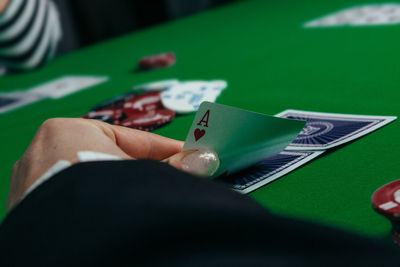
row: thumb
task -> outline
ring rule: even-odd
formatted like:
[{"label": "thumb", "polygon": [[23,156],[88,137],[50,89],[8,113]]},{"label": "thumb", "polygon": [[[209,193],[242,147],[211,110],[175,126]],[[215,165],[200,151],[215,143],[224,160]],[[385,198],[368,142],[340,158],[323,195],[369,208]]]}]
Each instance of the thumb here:
[{"label": "thumb", "polygon": [[203,176],[212,176],[218,169],[220,165],[220,161],[215,151],[204,149],[200,149],[198,150],[189,150],[178,153],[168,158],[163,160],[163,161],[180,170],[188,172],[196,175]]}]

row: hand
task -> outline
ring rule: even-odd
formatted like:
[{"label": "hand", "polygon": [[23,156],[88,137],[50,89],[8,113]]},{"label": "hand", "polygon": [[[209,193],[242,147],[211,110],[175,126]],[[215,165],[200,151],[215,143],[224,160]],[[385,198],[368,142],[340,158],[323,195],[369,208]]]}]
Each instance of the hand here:
[{"label": "hand", "polygon": [[91,151],[95,151],[115,155],[124,159],[135,159],[144,158],[158,160],[163,160],[178,168],[183,169],[177,158],[184,158],[179,154],[174,157],[170,157],[182,151],[183,142],[174,140],[150,133],[119,126],[113,126],[109,124],[93,120],[81,119],[77,119],[58,118],[48,120],[42,124],[22,158],[16,162],[12,168],[10,186],[6,206],[7,210],[9,210],[18,203],[26,190],[41,176],[51,167],[60,160],[68,160],[73,164],[78,162],[77,152],[86,150]]},{"label": "hand", "polygon": [[0,15],[5,11],[10,1],[11,0],[0,0]]}]

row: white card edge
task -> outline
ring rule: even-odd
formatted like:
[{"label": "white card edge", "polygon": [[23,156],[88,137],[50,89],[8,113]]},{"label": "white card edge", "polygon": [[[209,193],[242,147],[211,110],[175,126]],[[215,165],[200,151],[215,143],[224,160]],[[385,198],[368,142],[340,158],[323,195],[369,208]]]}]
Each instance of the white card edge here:
[{"label": "white card edge", "polygon": [[291,172],[301,166],[305,164],[325,152],[325,150],[321,150],[323,151],[301,151],[304,152],[312,152],[312,154],[301,160],[289,167],[282,171],[277,173],[272,176],[257,183],[247,188],[242,190],[238,189],[234,189],[234,191],[236,191],[242,194],[247,194],[271,182]]},{"label": "white card edge", "polygon": [[397,116],[385,116],[367,115],[347,114],[339,113],[319,112],[308,111],[292,109],[287,109],[273,116],[280,117],[280,118],[287,113],[292,112],[299,113],[307,115],[326,116],[333,116],[343,118],[354,118],[361,119],[359,118],[372,119],[383,119],[388,120],[386,119],[391,119],[390,121],[397,119]]},{"label": "white card edge", "polygon": [[319,25],[313,26],[315,25],[309,25],[319,21],[329,18],[327,17],[337,16],[341,13],[347,11],[353,10],[357,8],[363,8],[367,6],[379,6],[383,5],[392,4],[398,5],[399,4],[395,2],[379,3],[372,2],[370,3],[360,4],[362,3],[352,5],[345,8],[340,9],[336,11],[331,12],[325,15],[323,15],[309,21],[303,23],[301,26],[306,29],[330,27],[341,27],[348,26],[352,27],[357,26],[372,26],[370,25],[357,25],[349,23],[336,24],[330,25]]},{"label": "white card edge", "polygon": [[[42,100],[46,98],[38,96],[36,95],[28,94],[24,94],[18,95],[21,93],[10,93],[6,95],[15,95],[22,98],[22,101],[16,102],[18,103],[13,103],[6,107],[0,107],[0,114],[2,114],[10,112],[21,108],[34,103]],[[1,94],[0,96],[4,96],[7,94]]]},{"label": "white card edge", "polygon": [[[95,83],[92,84],[82,89],[84,90],[96,86],[109,80],[109,76],[83,75],[63,75],[45,82],[39,84],[26,90],[26,92],[28,92],[32,94],[43,94],[48,97],[46,98],[58,99],[71,94],[75,93],[76,91],[73,92],[65,95],[60,96],[56,95],[55,96],[50,94],[41,92],[43,89],[42,87],[60,80],[71,78],[89,78],[96,79]],[[81,90],[76,90],[79,91]]]},{"label": "white card edge", "polygon": [[344,118],[370,119],[383,119],[383,121],[357,134],[352,136],[332,145],[324,147],[313,147],[289,146],[285,148],[285,150],[298,151],[317,151],[330,149],[339,146],[343,144],[354,140],[370,133],[384,126],[397,119],[397,116],[385,116],[363,115],[356,115],[348,114],[332,113],[314,112],[298,110],[293,110],[289,109],[282,112],[275,115],[275,116],[279,117],[291,112],[309,115],[324,116],[334,115],[335,117]]}]

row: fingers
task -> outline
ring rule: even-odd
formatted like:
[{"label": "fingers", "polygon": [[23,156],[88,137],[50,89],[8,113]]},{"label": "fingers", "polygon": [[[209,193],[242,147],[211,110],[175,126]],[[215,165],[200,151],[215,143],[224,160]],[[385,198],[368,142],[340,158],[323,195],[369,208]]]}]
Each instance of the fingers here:
[{"label": "fingers", "polygon": [[187,150],[173,155],[163,160],[163,162],[167,163],[176,168],[183,171],[187,171],[184,169],[186,169],[185,167],[182,163],[183,159],[190,154],[191,154],[197,151],[198,150]]},{"label": "fingers", "polygon": [[217,155],[214,151],[203,149],[198,150],[189,150],[181,152],[170,157],[163,161],[167,163],[180,170],[188,172],[196,175],[205,176],[211,176],[216,173],[219,167],[220,163],[219,159]]},{"label": "fingers", "polygon": [[83,119],[61,118],[50,119],[43,123],[35,135],[31,143],[21,158],[14,166],[11,173],[11,177],[9,193],[7,204],[8,209],[13,206],[20,199],[23,194],[33,183],[59,160],[67,160],[73,164],[79,161],[77,154],[80,151],[94,151],[114,155],[124,159],[139,158],[144,158],[158,160],[162,160],[180,152],[183,146],[183,142],[178,141],[150,133],[119,126],[113,126],[109,124],[98,121]]},{"label": "fingers", "polygon": [[175,140],[161,136],[151,133],[119,126],[110,126],[114,136],[116,144],[127,154],[132,157],[137,158],[144,158],[158,160],[162,160],[182,151],[183,143],[184,142]]},{"label": "fingers", "polygon": [[166,162],[180,170],[189,172],[193,174],[204,176],[211,176],[218,170],[220,163],[218,156],[214,151],[204,149],[196,150],[191,150],[182,152],[183,142],[160,136],[155,134],[119,126],[114,126],[102,123],[99,127],[107,127],[107,129],[103,129],[104,133],[110,137],[117,145],[120,149],[133,158],[143,158],[159,160]]}]

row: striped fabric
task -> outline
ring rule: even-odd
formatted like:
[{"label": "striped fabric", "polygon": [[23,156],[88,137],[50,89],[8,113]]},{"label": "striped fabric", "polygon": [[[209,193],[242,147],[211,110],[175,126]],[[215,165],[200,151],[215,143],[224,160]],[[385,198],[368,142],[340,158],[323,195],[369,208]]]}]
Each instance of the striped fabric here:
[{"label": "striped fabric", "polygon": [[61,38],[62,34],[58,12],[54,3],[49,0],[11,0],[4,13],[0,15],[0,65],[4,65],[7,69],[15,71],[27,70],[36,68],[42,65],[49,59],[55,55],[57,45]]}]

